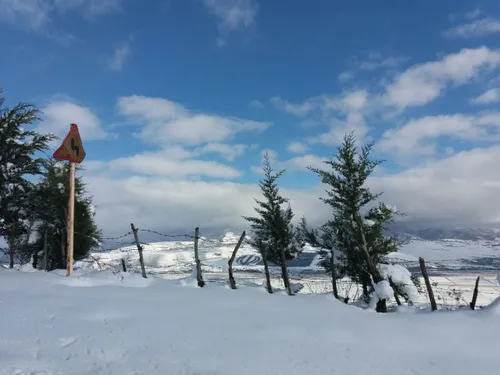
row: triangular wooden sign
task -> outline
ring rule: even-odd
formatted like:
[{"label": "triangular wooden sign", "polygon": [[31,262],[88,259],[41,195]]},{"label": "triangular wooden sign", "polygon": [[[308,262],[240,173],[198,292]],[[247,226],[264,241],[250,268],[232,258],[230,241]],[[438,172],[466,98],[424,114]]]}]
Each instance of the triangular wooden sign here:
[{"label": "triangular wooden sign", "polygon": [[65,160],[76,163],[80,163],[85,159],[86,154],[83,148],[82,141],[79,132],[78,127],[75,123],[70,125],[70,130],[59,148],[54,152],[53,157],[59,160]]}]

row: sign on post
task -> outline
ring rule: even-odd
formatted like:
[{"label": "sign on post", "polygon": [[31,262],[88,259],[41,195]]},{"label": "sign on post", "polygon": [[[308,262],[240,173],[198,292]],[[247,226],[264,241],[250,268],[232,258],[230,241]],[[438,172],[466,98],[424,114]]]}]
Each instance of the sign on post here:
[{"label": "sign on post", "polygon": [[59,148],[54,152],[53,157],[59,160],[69,161],[70,166],[69,185],[68,210],[67,225],[67,276],[71,275],[73,270],[74,238],[74,217],[75,195],[75,172],[77,163],[81,163],[85,159],[86,154],[83,148],[82,141],[76,124],[70,124],[70,130]]}]

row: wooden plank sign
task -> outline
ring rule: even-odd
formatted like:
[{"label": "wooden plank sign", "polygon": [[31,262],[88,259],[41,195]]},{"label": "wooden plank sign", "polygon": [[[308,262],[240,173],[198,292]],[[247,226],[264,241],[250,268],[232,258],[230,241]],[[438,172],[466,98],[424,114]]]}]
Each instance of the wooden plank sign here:
[{"label": "wooden plank sign", "polygon": [[59,148],[54,152],[53,157],[59,160],[66,160],[75,163],[81,163],[84,159],[86,155],[82,143],[77,124],[70,124],[70,130]]}]

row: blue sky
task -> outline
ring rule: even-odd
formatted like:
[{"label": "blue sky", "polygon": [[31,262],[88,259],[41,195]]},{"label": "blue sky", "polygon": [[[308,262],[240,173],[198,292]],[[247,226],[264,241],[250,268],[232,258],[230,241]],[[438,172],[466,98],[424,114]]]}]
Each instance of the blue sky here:
[{"label": "blue sky", "polygon": [[[375,156],[388,160],[370,181],[374,189],[385,192],[388,203],[398,205],[414,220],[449,222],[455,225],[496,225],[500,220],[500,208],[491,212],[491,201],[498,202],[500,179],[495,176],[500,124],[500,4],[496,1],[451,1],[445,2],[353,1],[341,4],[332,1],[194,0],[0,0],[1,83],[9,105],[26,100],[42,108],[44,120],[37,128],[63,137],[73,121],[79,125],[87,155],[84,165],[90,191],[97,203],[99,224],[108,232],[118,232],[137,216],[148,227],[173,229],[201,225],[214,230],[242,228],[241,214],[251,214],[262,153],[268,149],[276,167],[288,169],[281,182],[298,213],[313,217],[311,221],[320,223],[329,213],[318,200],[323,191],[316,177],[305,170],[306,165],[318,166],[334,153],[344,133],[353,130],[362,142],[376,141]],[[166,222],[166,212],[176,220]],[[124,223],[116,223],[116,216],[123,217]]]}]

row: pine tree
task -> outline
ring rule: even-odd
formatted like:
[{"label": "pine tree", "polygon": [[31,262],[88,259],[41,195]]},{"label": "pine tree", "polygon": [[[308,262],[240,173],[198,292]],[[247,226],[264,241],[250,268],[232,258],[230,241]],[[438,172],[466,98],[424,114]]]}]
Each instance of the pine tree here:
[{"label": "pine tree", "polygon": [[[366,185],[366,181],[374,169],[383,161],[374,161],[369,158],[373,143],[363,146],[359,154],[356,145],[356,139],[353,132],[345,136],[342,144],[334,161],[324,161],[334,171],[327,171],[315,168],[308,168],[321,177],[323,183],[328,184],[327,198],[320,198],[333,208],[334,218],[326,223],[321,229],[322,246],[330,250],[337,249],[340,253],[339,273],[349,276],[354,282],[363,284],[364,295],[368,296],[373,293],[372,279],[375,283],[382,281],[377,265],[385,254],[398,250],[397,238],[385,236],[384,231],[388,223],[392,222],[395,212],[381,202],[367,211],[365,206],[374,204],[381,194],[373,194]],[[380,300],[377,306],[377,311],[386,311],[386,305],[385,300]],[[323,264],[326,269],[330,268],[328,259],[324,259]],[[321,254],[326,258],[326,251]],[[361,210],[366,210],[363,216]]]},{"label": "pine tree", "polygon": [[0,88],[0,235],[7,240],[10,250],[10,268],[13,267],[15,250],[20,238],[28,233],[29,229],[26,224],[29,213],[30,199],[33,186],[32,182],[27,179],[27,175],[40,175],[42,158],[35,155],[46,150],[50,141],[55,138],[52,134],[43,135],[34,131],[24,130],[23,126],[30,125],[34,122],[39,120],[39,110],[32,105],[24,103],[20,103],[11,109],[3,106],[5,101]]},{"label": "pine tree", "polygon": [[[67,209],[69,190],[69,167],[67,163],[54,160],[45,160],[44,165],[45,170],[43,178],[36,186],[36,199],[33,203],[34,220],[37,224],[38,238],[35,247],[39,250],[43,249],[44,234],[47,229],[50,256],[49,269],[66,268],[66,231]],[[91,249],[99,245],[101,233],[95,222],[95,214],[92,204],[92,199],[86,195],[85,183],[81,177],[76,177],[75,182],[75,206],[74,229],[74,253],[75,261],[84,258]]]},{"label": "pine tree", "polygon": [[[263,168],[264,178],[259,182],[259,186],[265,199],[264,201],[256,200],[258,207],[254,210],[260,215],[257,217],[243,217],[251,224],[251,228],[253,233],[251,242],[253,246],[257,248],[268,261],[281,265],[283,278],[285,285],[290,295],[291,286],[288,280],[288,275],[286,265],[286,260],[295,258],[300,252],[303,244],[299,243],[297,236],[297,231],[292,223],[294,215],[289,203],[288,199],[281,196],[276,181],[284,174],[284,170],[275,173],[271,165],[267,152],[264,156]],[[282,207],[287,203],[287,207]]]}]

